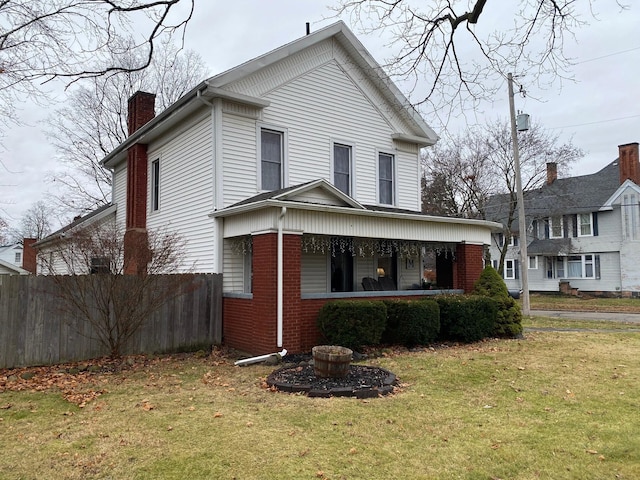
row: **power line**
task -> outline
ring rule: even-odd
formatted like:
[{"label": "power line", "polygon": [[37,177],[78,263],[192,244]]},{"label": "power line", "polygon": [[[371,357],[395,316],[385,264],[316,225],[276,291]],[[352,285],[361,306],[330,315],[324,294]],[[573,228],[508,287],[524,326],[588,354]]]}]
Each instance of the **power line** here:
[{"label": "power line", "polygon": [[590,125],[606,123],[640,117],[640,113],[635,115],[621,117],[605,120],[596,121],[592,122],[578,124],[561,126],[555,127],[549,127],[549,129],[573,128],[575,127],[588,126]]},{"label": "power line", "polygon": [[607,58],[618,55],[631,52],[636,50],[640,50],[640,46],[632,48],[625,50],[619,51],[593,58],[573,63],[575,64],[573,65],[577,65]]}]

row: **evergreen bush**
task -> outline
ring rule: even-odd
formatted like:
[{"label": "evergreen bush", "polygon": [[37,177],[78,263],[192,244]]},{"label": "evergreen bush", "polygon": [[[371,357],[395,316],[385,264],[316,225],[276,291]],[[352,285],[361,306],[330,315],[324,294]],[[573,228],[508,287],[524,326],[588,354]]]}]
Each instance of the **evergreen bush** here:
[{"label": "evergreen bush", "polygon": [[414,301],[398,300],[386,300],[385,304],[387,309],[387,327],[383,335],[383,342],[401,344],[408,347],[419,345],[426,345],[433,342],[437,339],[440,329],[440,318],[438,303],[433,300]]},{"label": "evergreen bush", "polygon": [[387,310],[383,301],[377,301],[337,300],[328,302],[321,308],[317,320],[317,324],[322,335],[329,344],[342,346],[356,350],[366,345],[378,345],[386,326]]},{"label": "evergreen bush", "polygon": [[493,334],[495,319],[497,315],[497,302],[489,297],[456,295],[448,296],[444,295],[436,297],[440,310],[440,339],[448,341],[458,341],[468,343],[478,341]]},{"label": "evergreen bush", "polygon": [[522,312],[520,306],[509,294],[505,283],[496,270],[488,264],[484,269],[480,277],[474,285],[474,294],[490,297],[497,302],[497,313],[495,321],[493,335],[499,337],[513,338],[522,335]]}]

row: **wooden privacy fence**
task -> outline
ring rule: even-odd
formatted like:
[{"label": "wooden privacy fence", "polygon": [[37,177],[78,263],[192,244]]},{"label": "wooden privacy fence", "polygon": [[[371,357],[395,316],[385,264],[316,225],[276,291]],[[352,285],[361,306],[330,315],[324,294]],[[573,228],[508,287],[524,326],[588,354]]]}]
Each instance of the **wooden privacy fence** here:
[{"label": "wooden privacy fence", "polygon": [[[98,342],[93,325],[76,315],[70,314],[61,309],[58,280],[48,276],[0,276],[0,369],[36,365],[49,365],[71,361],[86,360],[106,355],[110,351]],[[222,342],[222,274],[195,274],[188,286],[177,296],[170,298],[157,310],[150,315],[141,327],[125,345],[124,354],[167,352],[194,349]],[[63,281],[72,280],[63,277]]]}]

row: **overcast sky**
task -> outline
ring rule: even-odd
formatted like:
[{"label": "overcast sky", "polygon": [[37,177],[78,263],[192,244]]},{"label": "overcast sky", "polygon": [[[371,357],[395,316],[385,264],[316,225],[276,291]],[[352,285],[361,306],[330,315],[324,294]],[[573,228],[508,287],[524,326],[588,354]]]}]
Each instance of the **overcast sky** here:
[{"label": "overcast sky", "polygon": [[[516,108],[531,115],[532,119],[558,135],[561,142],[571,141],[586,151],[585,158],[575,165],[571,174],[580,175],[596,172],[617,157],[618,145],[640,141],[640,38],[637,33],[640,22],[640,7],[634,6],[621,13],[614,0],[596,0],[593,8],[599,20],[589,19],[590,24],[578,31],[576,42],[568,50],[576,65],[573,71],[576,82],[566,82],[546,91],[534,91],[525,98],[516,97]],[[331,2],[324,0],[235,0],[231,2],[196,0],[196,10],[187,30],[186,47],[200,53],[214,75],[305,35],[305,23],[310,22],[313,31],[337,21],[327,7]],[[25,127],[11,127],[3,136],[4,150],[0,156],[8,171],[0,167],[0,215],[17,227],[22,213],[38,200],[46,200],[46,193],[54,191],[56,185],[46,180],[57,167],[55,151],[51,148],[39,122],[53,110],[25,103],[20,112]],[[354,32],[376,60],[382,63],[392,52],[385,47],[386,41],[378,34],[363,35],[352,25]],[[507,88],[504,84],[504,94],[478,111],[477,119],[508,118]],[[449,130],[455,133],[465,127],[462,118],[449,123]],[[492,21],[487,9],[480,21]],[[433,125],[439,135],[444,138],[447,133]],[[57,99],[65,101],[61,93]]]}]

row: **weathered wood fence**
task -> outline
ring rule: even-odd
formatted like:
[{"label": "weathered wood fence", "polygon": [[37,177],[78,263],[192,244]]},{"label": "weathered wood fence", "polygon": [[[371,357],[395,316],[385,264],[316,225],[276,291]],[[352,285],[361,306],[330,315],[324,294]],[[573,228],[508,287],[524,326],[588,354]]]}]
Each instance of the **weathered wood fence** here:
[{"label": "weathered wood fence", "polygon": [[[53,278],[47,276],[0,276],[0,369],[36,365],[49,365],[71,361],[86,360],[106,355],[110,352],[98,340],[92,326],[87,321],[63,311],[60,296],[56,294],[56,284]],[[222,343],[222,274],[195,274],[191,285],[180,295],[169,299],[152,314],[126,345],[125,353],[145,353],[168,352],[192,349]]]}]

